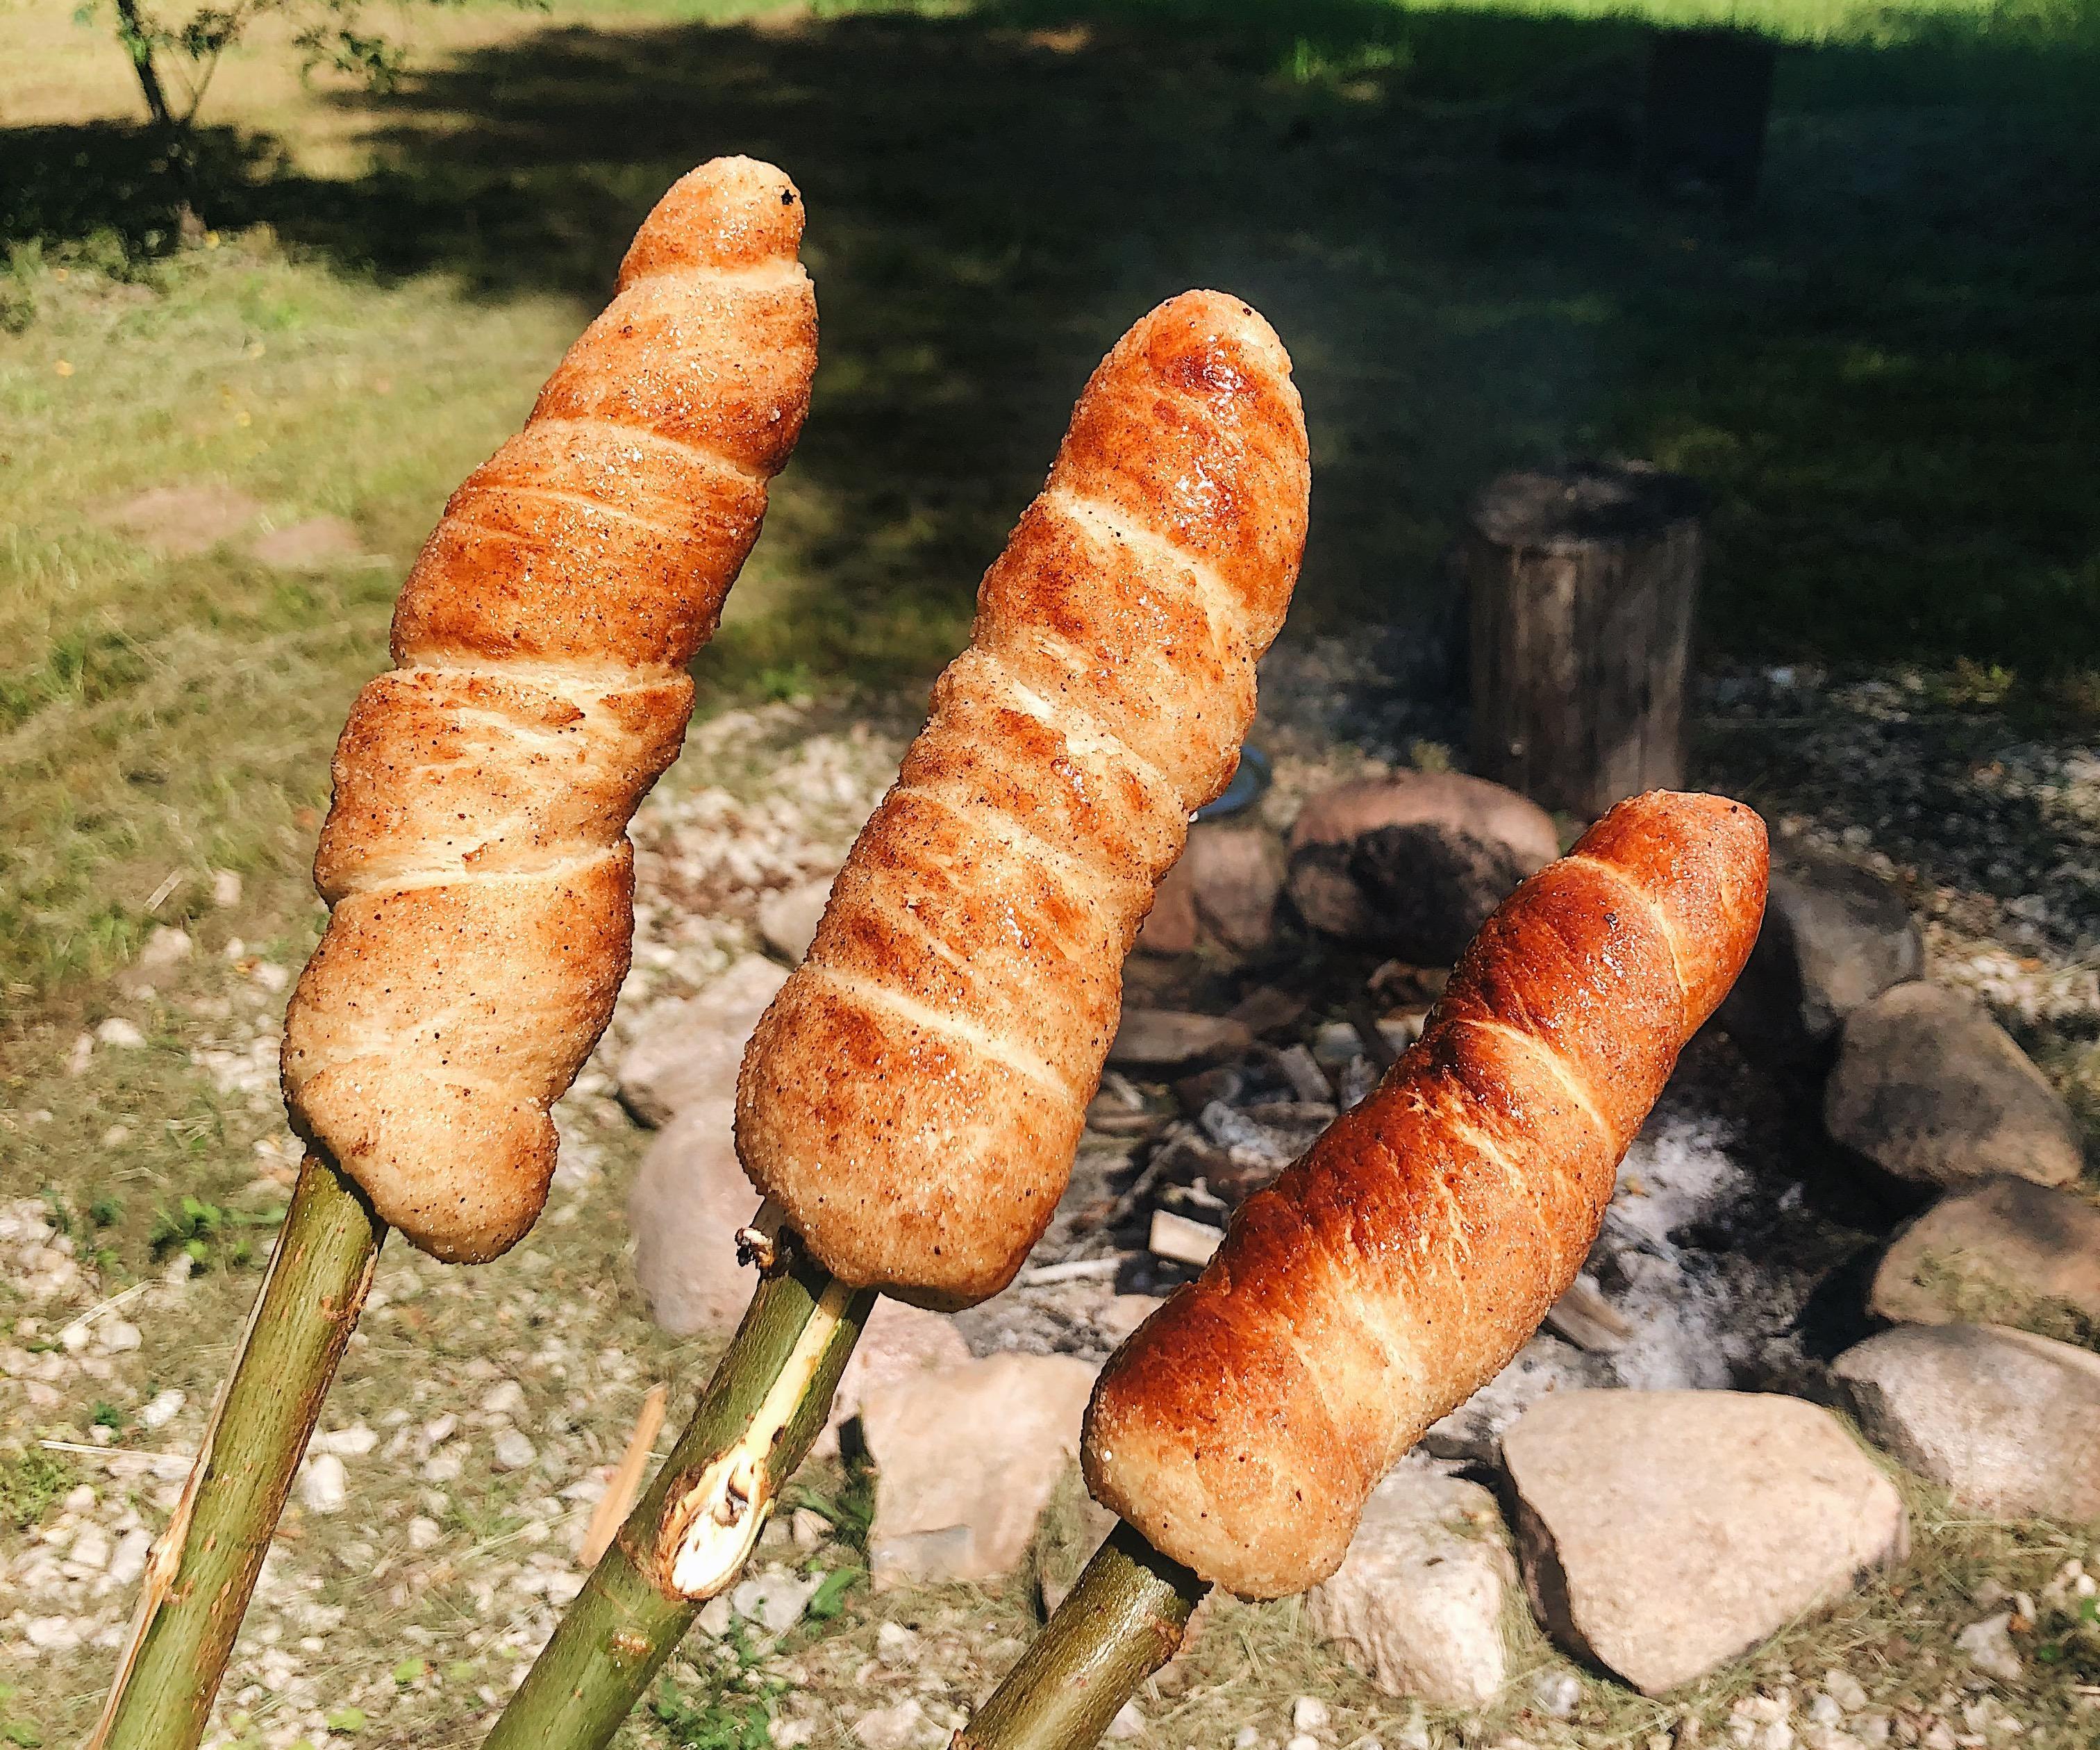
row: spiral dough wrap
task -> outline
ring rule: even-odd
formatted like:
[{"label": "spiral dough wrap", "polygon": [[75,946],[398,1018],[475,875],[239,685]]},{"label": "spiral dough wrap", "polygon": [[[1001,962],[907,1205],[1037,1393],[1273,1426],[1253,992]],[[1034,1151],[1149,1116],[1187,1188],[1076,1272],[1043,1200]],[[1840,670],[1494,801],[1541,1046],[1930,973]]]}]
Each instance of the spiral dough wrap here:
[{"label": "spiral dough wrap", "polygon": [[1242,1597],[1274,1598],[1305,1590],[1339,1565],[1369,1492],[1424,1430],[1502,1368],[1573,1279],[1596,1236],[1621,1159],[1663,1087],[1683,1045],[1718,1004],[1749,953],[1763,912],[1767,835],[1752,810],[1716,796],[1655,792],[1618,804],[1564,858],[1527,880],[1489,920],[1459,963],[1420,1040],[1394,1065],[1371,1099],[1332,1125],[1304,1158],[1242,1206],[1211,1264],[1140,1326],[1104,1369],[1088,1415],[1082,1456],[1092,1492],[1167,1554]]},{"label": "spiral dough wrap", "polygon": [[527,1232],[543,1204],[557,1149],[549,1112],[602,1034],[630,959],[633,854],[624,829],[642,795],[677,755],[694,699],[686,664],[715,631],[724,597],[757,536],[770,481],[792,452],[806,412],[815,352],[814,295],[796,257],[804,213],[794,185],[770,165],[724,158],[678,181],[645,222],[622,264],[615,301],[575,343],[542,391],[526,426],[455,492],[404,585],[391,628],[395,670],[370,682],[355,700],[333,760],[334,794],[315,871],[332,916],[287,1014],[282,1075],[293,1125],[360,1184],[382,1217],[435,1257],[475,1262],[499,1255]]},{"label": "spiral dough wrap", "polygon": [[1049,478],[982,582],[972,643],[939,679],[931,718],[837,879],[813,947],[754,1033],[739,1078],[737,1139],[745,1168],[839,1278],[937,1307],[970,1304],[1005,1286],[1047,1223],[1064,1185],[1120,1010],[1120,967],[1162,878],[1183,849],[1189,813],[1229,781],[1255,703],[1254,663],[1279,628],[1303,553],[1309,478],[1303,417],[1283,348],[1265,321],[1237,298],[1193,291],[1159,306],[1123,336],[1086,386]]}]

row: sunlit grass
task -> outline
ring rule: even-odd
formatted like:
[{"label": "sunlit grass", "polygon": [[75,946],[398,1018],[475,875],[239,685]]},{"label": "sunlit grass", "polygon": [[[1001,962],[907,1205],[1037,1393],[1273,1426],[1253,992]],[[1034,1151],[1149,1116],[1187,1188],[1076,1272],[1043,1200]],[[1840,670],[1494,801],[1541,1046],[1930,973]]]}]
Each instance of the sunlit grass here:
[{"label": "sunlit grass", "polygon": [[[327,753],[357,681],[384,662],[384,630],[399,577],[448,487],[521,417],[531,388],[520,359],[550,359],[572,320],[556,299],[523,299],[463,320],[458,300],[438,282],[390,291],[289,261],[267,243],[198,252],[165,267],[150,287],[127,284],[86,270],[25,269],[38,309],[32,327],[0,345],[0,421],[10,434],[0,465],[14,535],[0,555],[0,975],[20,989],[120,962],[147,919],[143,901],[170,875],[179,881],[152,916],[169,923],[203,901],[215,867],[273,878],[253,882],[259,930],[282,926],[311,840],[293,817],[325,800]],[[271,571],[227,544],[192,556],[161,557],[112,526],[115,514],[147,487],[233,487],[256,502],[258,531],[325,513],[348,519],[371,556],[313,575]]]},{"label": "sunlit grass", "polygon": [[[774,152],[810,193],[824,350],[811,427],[702,677],[710,696],[921,685],[964,636],[974,580],[1040,474],[1084,369],[1132,315],[1187,283],[1229,284],[1259,301],[1292,345],[1315,435],[1315,529],[1294,625],[1332,632],[1421,614],[1467,491],[1511,463],[1614,447],[1691,469],[1718,490],[1703,636],[1710,655],[1978,667],[2005,700],[2089,697],[2100,628],[2089,456],[2100,433],[2089,258],[2096,173],[2091,133],[2041,99],[2095,67],[2090,10],[2071,6],[1565,0],[1074,4],[1034,0],[924,10],[567,1],[546,15],[477,2],[416,20],[421,70],[391,98],[299,78],[267,41],[236,58],[214,94],[214,150],[248,155],[217,194],[220,248],[156,256],[152,183],[125,134],[68,130],[8,150],[43,167],[0,199],[15,229],[0,303],[0,981],[21,1002],[122,963],[145,930],[197,903],[215,866],[246,872],[258,933],[308,922],[305,872],[332,739],[354,689],[381,663],[390,596],[449,488],[515,425],[559,350],[602,300],[626,231],[671,176],[716,149]],[[1513,105],[1639,91],[1642,21],[1687,22],[1729,12],[1803,44],[1784,60],[1764,205],[1747,221],[1653,203],[1621,177],[1499,162],[1497,132]],[[245,493],[266,528],[324,514],[347,519],[368,557],[308,575],[269,571],[233,541],[188,557],[157,557],[108,521],[137,493],[164,486]],[[133,102],[114,46],[51,7],[0,0],[0,54],[30,71],[10,123],[124,115]]]}]

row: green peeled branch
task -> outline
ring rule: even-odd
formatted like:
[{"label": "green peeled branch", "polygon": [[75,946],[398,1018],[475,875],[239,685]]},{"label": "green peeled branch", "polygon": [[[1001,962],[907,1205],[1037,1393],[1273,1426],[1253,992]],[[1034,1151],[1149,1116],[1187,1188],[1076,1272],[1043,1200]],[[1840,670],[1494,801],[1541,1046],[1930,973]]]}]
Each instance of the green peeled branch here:
[{"label": "green peeled branch", "polygon": [[690,1625],[700,1604],[735,1581],[786,1483],[823,1426],[840,1375],[876,1297],[874,1289],[852,1289],[831,1278],[786,1229],[751,1234],[765,1269],[760,1287],[679,1442],[590,1576],[486,1741],[487,1750],[584,1750],[607,1743]]},{"label": "green peeled branch", "polygon": [[308,1154],[232,1371],[222,1387],[188,1481],[148,1567],[133,1631],[88,1750],[193,1750],[201,1738],[243,1616],[324,1400],[368,1292],[385,1227],[355,1185],[330,1162]]},{"label": "green peeled branch", "polygon": [[1128,1524],[1118,1524],[1088,1563],[1073,1589],[1004,1681],[957,1735],[951,1750],[1091,1750],[1141,1684],[1179,1651],[1188,1621],[1209,1586],[1193,1572],[1161,1554]]}]

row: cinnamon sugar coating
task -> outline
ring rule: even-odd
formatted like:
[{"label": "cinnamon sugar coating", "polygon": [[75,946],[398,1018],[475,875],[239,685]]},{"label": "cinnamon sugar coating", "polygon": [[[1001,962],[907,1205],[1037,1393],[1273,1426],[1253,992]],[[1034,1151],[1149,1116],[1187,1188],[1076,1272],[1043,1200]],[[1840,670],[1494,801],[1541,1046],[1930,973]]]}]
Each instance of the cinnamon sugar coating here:
[{"label": "cinnamon sugar coating", "polygon": [[316,886],[333,907],[328,930],[295,990],[285,1025],[282,1078],[293,1124],[358,1181],[386,1219],[434,1256],[470,1262],[498,1256],[527,1230],[544,1203],[557,1144],[549,1108],[567,1089],[607,1022],[631,953],[633,855],[625,828],[642,796],[677,753],[694,698],[686,665],[716,630],[723,600],[759,531],[769,480],[792,451],[807,410],[816,339],[814,293],[796,258],[804,215],[794,185],[771,165],[729,157],[682,178],[646,220],[622,267],[618,295],[561,361],[526,426],[455,492],[406,581],[392,623],[394,668],[360,692],[334,755],[334,796],[315,859]]}]

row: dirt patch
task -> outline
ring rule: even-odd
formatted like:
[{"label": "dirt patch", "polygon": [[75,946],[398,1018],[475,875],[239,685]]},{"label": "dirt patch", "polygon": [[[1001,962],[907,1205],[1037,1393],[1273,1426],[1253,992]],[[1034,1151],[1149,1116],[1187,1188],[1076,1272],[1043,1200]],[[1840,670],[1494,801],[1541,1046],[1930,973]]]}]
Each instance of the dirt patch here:
[{"label": "dirt patch", "polygon": [[280,571],[316,571],[368,558],[354,526],[340,518],[323,514],[258,534],[245,543],[246,551],[262,564]]},{"label": "dirt patch", "polygon": [[262,514],[261,505],[233,488],[220,485],[194,483],[151,488],[122,504],[98,513],[98,518],[164,557],[187,557],[205,553],[239,535]]}]

